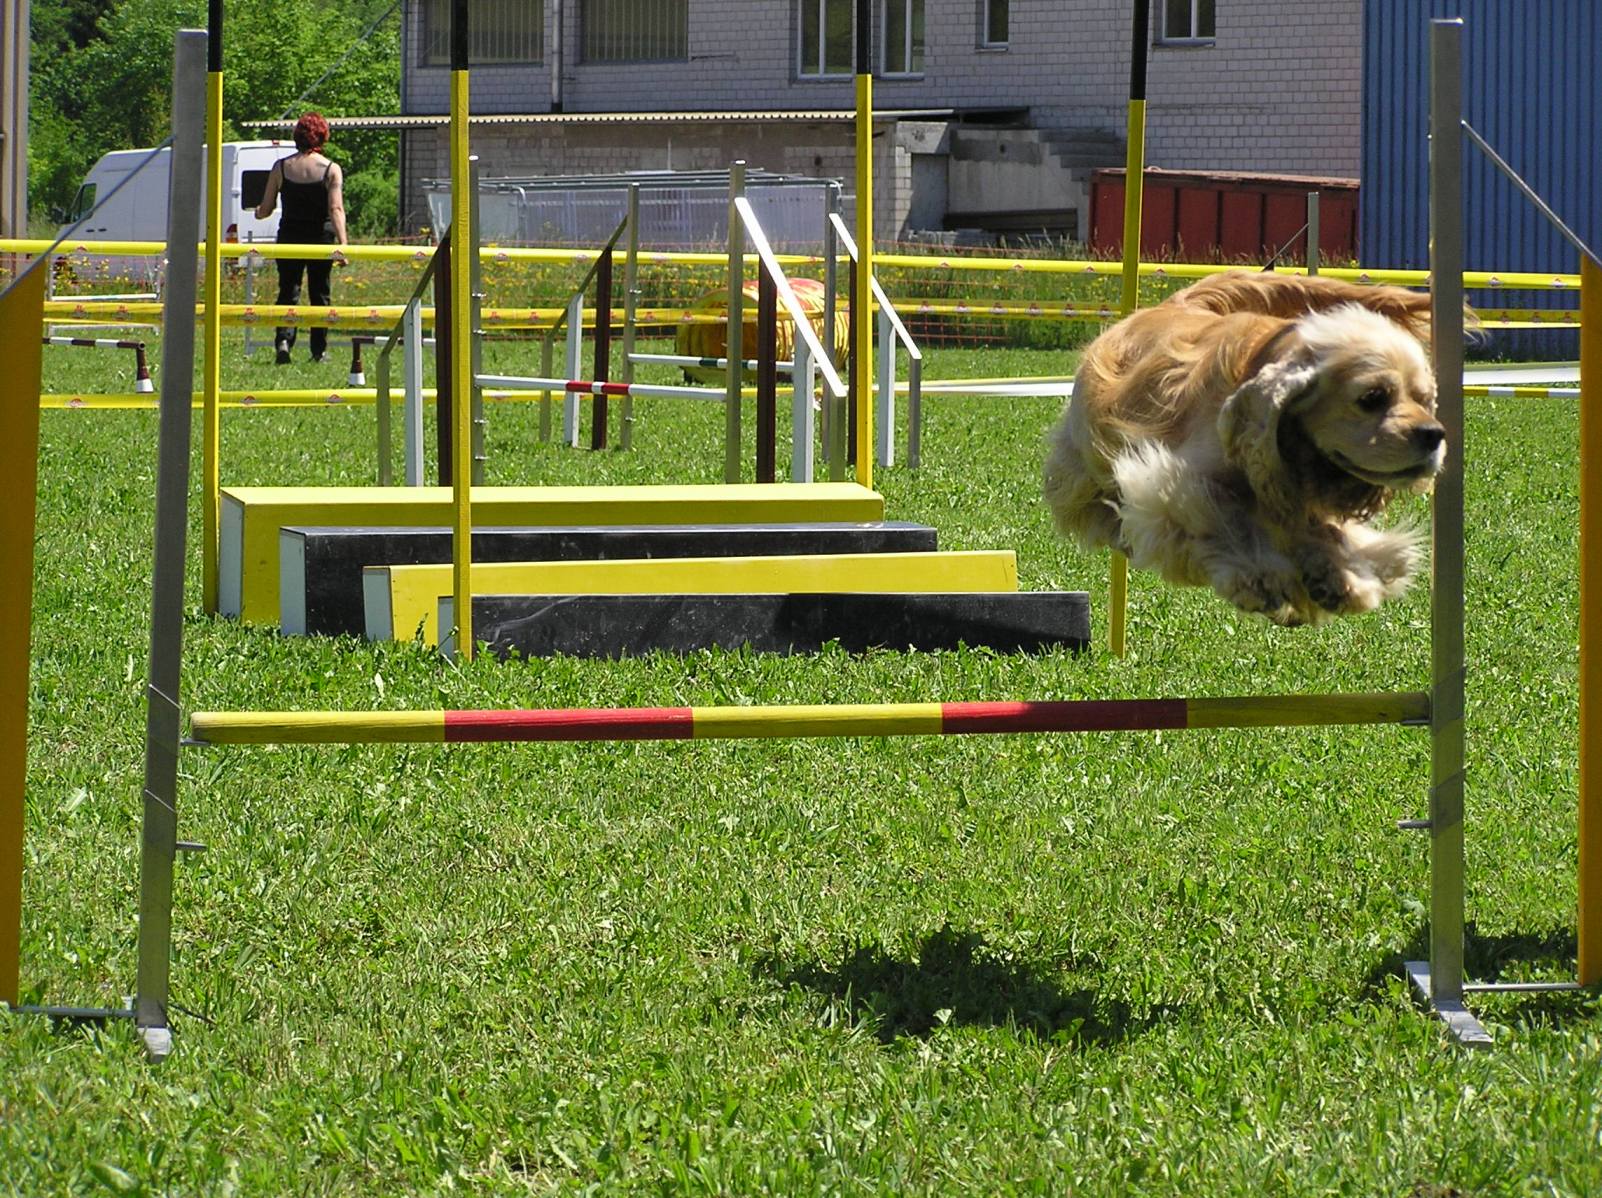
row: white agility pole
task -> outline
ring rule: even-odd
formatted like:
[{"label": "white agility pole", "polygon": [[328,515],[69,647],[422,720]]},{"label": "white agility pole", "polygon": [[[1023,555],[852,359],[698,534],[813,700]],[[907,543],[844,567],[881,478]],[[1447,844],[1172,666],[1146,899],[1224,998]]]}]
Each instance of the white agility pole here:
[{"label": "white agility pole", "polygon": [[889,309],[881,302],[877,315],[878,357],[876,407],[876,454],[879,465],[887,468],[894,465],[895,433],[895,382],[897,355]]},{"label": "white agility pole", "polygon": [[810,350],[804,338],[796,338],[792,373],[793,387],[792,412],[792,458],[790,468],[791,482],[813,482],[815,469],[815,446],[814,372],[811,365]]},{"label": "white agility pole", "polygon": [[[565,369],[569,380],[576,379],[581,375],[582,323],[583,293],[576,293],[570,298],[567,315],[567,331],[565,361]],[[570,447],[577,448],[579,441],[579,411],[577,397],[569,392],[564,398],[563,415],[563,439]]]}]

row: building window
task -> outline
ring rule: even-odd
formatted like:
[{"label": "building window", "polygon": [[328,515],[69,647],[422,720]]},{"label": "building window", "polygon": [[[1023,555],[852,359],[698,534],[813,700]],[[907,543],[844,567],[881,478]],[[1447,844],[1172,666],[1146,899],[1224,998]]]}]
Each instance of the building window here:
[{"label": "building window", "polygon": [[1160,40],[1166,42],[1186,42],[1209,41],[1215,39],[1215,0],[1164,0]]},{"label": "building window", "polygon": [[1009,41],[1009,0],[981,0],[981,17],[980,46],[988,48],[998,48],[1007,46]]},{"label": "building window", "polygon": [[884,74],[888,76],[917,75],[923,73],[924,42],[924,0],[882,0],[882,42],[881,65]]},{"label": "building window", "polygon": [[[542,0],[469,0],[469,62],[474,65],[501,64],[540,64],[543,60],[544,6]],[[448,66],[450,62],[451,0],[423,0],[422,66]]]},{"label": "building window", "polygon": [[626,62],[684,60],[688,58],[688,0],[583,0],[581,12],[581,56],[585,62]]},{"label": "building window", "polygon": [[799,75],[804,78],[818,78],[848,76],[853,72],[853,0],[799,0]]}]

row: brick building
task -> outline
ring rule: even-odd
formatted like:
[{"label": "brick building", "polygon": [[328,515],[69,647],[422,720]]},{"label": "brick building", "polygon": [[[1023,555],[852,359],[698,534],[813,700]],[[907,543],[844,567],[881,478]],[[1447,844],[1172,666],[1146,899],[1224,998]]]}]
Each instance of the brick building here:
[{"label": "brick building", "polygon": [[[725,168],[736,157],[768,170],[851,179],[853,157],[852,0],[471,0],[473,146],[487,175],[600,173],[634,169]],[[874,0],[876,225],[883,239],[918,230],[967,227],[1087,234],[1087,181],[1094,166],[1122,164],[1132,5],[1126,0]],[[1291,7],[1274,0],[1155,0],[1149,37],[1147,161],[1154,166],[1354,177],[1359,166],[1362,0]],[[418,181],[447,173],[449,0],[406,0],[401,101],[414,126],[402,133],[402,218],[410,227],[426,221]]]}]

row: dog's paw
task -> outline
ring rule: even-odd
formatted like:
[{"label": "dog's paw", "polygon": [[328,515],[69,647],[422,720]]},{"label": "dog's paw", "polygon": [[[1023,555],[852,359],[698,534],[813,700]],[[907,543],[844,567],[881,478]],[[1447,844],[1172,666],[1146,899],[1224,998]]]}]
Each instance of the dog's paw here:
[{"label": "dog's paw", "polygon": [[1227,601],[1242,611],[1263,616],[1278,625],[1292,627],[1307,623],[1307,618],[1299,602],[1297,581],[1289,576],[1271,572],[1254,575],[1235,573],[1215,581],[1215,590]]},{"label": "dog's paw", "polygon": [[1303,583],[1310,598],[1323,611],[1341,615],[1358,614],[1375,610],[1386,596],[1385,585],[1371,576],[1366,577],[1328,561],[1311,562],[1304,570]]},{"label": "dog's paw", "polygon": [[1342,530],[1351,551],[1359,560],[1360,564],[1376,578],[1383,588],[1384,597],[1391,598],[1401,594],[1422,565],[1424,558],[1424,539],[1418,529],[1409,526],[1382,530],[1353,522]]}]

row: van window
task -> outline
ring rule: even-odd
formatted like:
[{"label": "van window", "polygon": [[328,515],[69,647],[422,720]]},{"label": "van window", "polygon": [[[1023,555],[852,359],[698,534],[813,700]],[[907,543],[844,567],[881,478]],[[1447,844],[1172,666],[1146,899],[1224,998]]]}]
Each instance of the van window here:
[{"label": "van window", "polygon": [[67,217],[68,223],[76,222],[84,217],[94,206],[98,184],[87,182],[80,185]]},{"label": "van window", "polygon": [[254,209],[260,204],[263,198],[270,170],[246,170],[241,173],[241,207],[245,209]]}]

